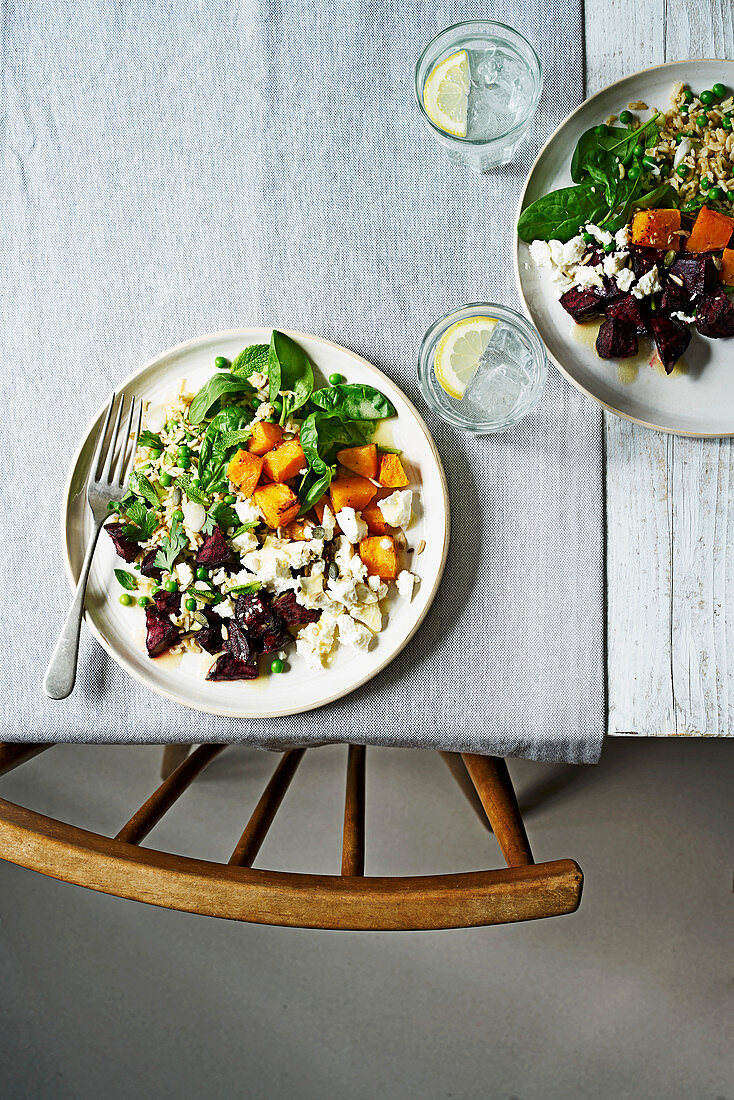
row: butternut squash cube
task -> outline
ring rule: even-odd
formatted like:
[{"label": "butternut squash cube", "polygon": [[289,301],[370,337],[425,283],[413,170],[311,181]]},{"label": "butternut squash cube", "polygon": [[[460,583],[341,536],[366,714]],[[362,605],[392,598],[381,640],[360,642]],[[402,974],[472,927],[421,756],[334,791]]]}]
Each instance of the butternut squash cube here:
[{"label": "butternut squash cube", "polygon": [[259,507],[268,526],[274,529],[286,526],[296,519],[300,508],[300,504],[294,492],[287,485],[274,483],[255,490],[253,497],[255,504]]},{"label": "butternut squash cube", "polygon": [[399,456],[392,454],[383,454],[380,459],[380,463],[378,480],[382,486],[393,488],[399,488],[409,485],[409,480],[406,475],[403,465]]},{"label": "butternut squash cube", "polygon": [[725,285],[730,286],[734,286],[734,248],[724,248],[722,256],[722,266],[719,273],[720,280]]},{"label": "butternut squash cube", "polygon": [[337,461],[348,470],[366,478],[376,478],[378,462],[376,444],[367,445],[343,449],[337,452]]},{"label": "butternut squash cube", "polygon": [[247,497],[251,497],[260,479],[263,465],[263,458],[240,448],[228,464],[227,473],[228,479],[237,486],[241,494]]},{"label": "butternut squash cube", "polygon": [[282,443],[274,450],[270,451],[265,455],[263,467],[265,473],[276,483],[282,483],[298,475],[307,464],[304,453],[298,440],[294,439]]},{"label": "butternut squash cube", "polygon": [[394,491],[391,489],[380,488],[374,499],[362,511],[362,517],[368,527],[370,535],[390,534],[393,529],[387,524],[379,507],[379,501],[390,495]]},{"label": "butternut squash cube", "polygon": [[359,547],[359,554],[361,559],[366,566],[369,574],[378,576],[383,580],[395,580],[400,570],[397,549],[394,539],[386,534],[377,536],[369,536],[361,541]]},{"label": "butternut squash cube", "polygon": [[686,243],[685,250],[691,252],[717,251],[726,247],[729,243],[734,231],[734,219],[715,210],[709,210],[704,204],[699,212],[690,235]]},{"label": "butternut squash cube", "polygon": [[285,430],[279,425],[265,421],[257,421],[252,427],[248,447],[249,451],[258,455],[264,455],[282,442]]},{"label": "butternut squash cube", "polygon": [[364,509],[377,493],[377,487],[367,479],[358,475],[351,477],[340,478],[332,482],[330,486],[330,493],[332,504],[332,510],[335,515],[344,507],[350,507],[360,511]]},{"label": "butternut squash cube", "polygon": [[681,227],[681,218],[680,211],[676,209],[659,209],[657,210],[639,210],[635,213],[632,225],[632,242],[637,245],[659,249],[679,251],[680,246],[680,236],[678,232]]},{"label": "butternut squash cube", "polygon": [[315,525],[312,520],[308,520],[304,518],[297,518],[290,522],[283,530],[283,537],[295,541],[305,541],[307,532],[312,530]]}]

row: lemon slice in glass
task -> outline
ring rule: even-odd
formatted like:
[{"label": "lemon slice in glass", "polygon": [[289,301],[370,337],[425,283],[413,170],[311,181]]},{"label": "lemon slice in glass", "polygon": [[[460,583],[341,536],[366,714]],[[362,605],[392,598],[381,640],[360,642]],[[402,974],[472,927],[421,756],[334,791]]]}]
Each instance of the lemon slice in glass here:
[{"label": "lemon slice in glass", "polygon": [[465,137],[467,132],[467,108],[470,83],[468,57],[466,50],[461,50],[444,59],[435,66],[426,80],[423,91],[423,104],[428,117],[437,127],[454,136]]},{"label": "lemon slice in glass", "polygon": [[437,380],[446,393],[456,400],[461,400],[472,377],[474,376],[497,323],[496,319],[484,316],[478,316],[460,320],[449,327],[438,342],[434,356],[434,369]]}]

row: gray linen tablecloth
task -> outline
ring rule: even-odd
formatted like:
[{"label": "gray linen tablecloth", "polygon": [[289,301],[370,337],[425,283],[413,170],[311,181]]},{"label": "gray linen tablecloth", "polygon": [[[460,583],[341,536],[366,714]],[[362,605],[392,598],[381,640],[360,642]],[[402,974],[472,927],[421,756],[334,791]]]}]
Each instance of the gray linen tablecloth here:
[{"label": "gray linen tablecloth", "polygon": [[[495,300],[516,304],[511,258],[514,212],[520,188],[539,145],[583,95],[583,53],[580,0],[528,0],[526,5],[418,0],[347,0],[318,4],[287,1],[117,4],[19,0],[5,9],[2,41],[4,182],[2,249],[10,270],[3,288],[2,542],[3,553],[2,738],[110,742],[234,740],[270,747],[337,740],[478,751],[569,761],[596,760],[604,727],[602,453],[601,414],[553,371],[540,410],[509,435],[471,440],[428,412],[417,392],[414,363],[422,333],[437,316],[464,302]],[[298,328],[348,345],[396,378],[427,418],[444,460],[453,502],[452,544],[444,582],[422,631],[381,677],[340,703],[301,716],[268,722],[231,722],[190,712],[149,693],[126,676],[88,636],[83,641],[77,690],[64,702],[49,702],[40,693],[42,674],[69,601],[57,528],[64,477],[81,429],[119,380],[154,353],[195,334],[253,324]],[[546,85],[534,133],[510,168],[484,178],[447,164],[412,101],[412,67],[423,45],[443,26],[472,17],[504,19],[525,32],[541,53]]]}]

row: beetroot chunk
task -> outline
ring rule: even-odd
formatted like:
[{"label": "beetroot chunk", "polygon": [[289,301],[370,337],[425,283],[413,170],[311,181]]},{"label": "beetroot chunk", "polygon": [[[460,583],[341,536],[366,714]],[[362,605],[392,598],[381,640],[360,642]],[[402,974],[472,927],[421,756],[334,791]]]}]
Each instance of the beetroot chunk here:
[{"label": "beetroot chunk", "polygon": [[559,300],[564,309],[569,313],[576,323],[580,323],[602,312],[602,306],[597,296],[588,290],[582,290],[574,287],[563,293]]},{"label": "beetroot chunk", "polygon": [[124,524],[120,523],[113,523],[105,525],[104,529],[109,535],[112,540],[118,555],[125,561],[129,563],[134,560],[139,551],[138,545],[133,541],[123,535]]},{"label": "beetroot chunk", "polygon": [[202,649],[212,654],[219,652],[223,647],[222,627],[223,623],[221,617],[212,610],[208,608],[204,608],[203,613],[209,625],[199,630],[195,635],[195,639]]},{"label": "beetroot chunk", "polygon": [[688,328],[679,321],[663,316],[655,316],[651,321],[652,332],[660,359],[667,374],[671,373],[675,365],[684,353],[691,339],[691,334]]},{"label": "beetroot chunk", "polygon": [[144,557],[138,569],[142,575],[149,578],[161,579],[163,571],[159,567],[155,566],[155,560],[158,553],[158,549],[154,547]]},{"label": "beetroot chunk", "polygon": [[237,623],[253,642],[257,650],[262,653],[270,653],[283,648],[292,642],[292,638],[278,616],[274,611],[267,593],[260,592],[255,594],[243,595],[239,597],[235,606],[235,618]]},{"label": "beetroot chunk", "polygon": [[659,309],[662,314],[669,316],[675,312],[681,312],[688,315],[695,311],[695,306],[687,290],[674,280],[670,280],[665,287],[660,302]]},{"label": "beetroot chunk", "polygon": [[181,601],[181,596],[180,592],[174,592],[170,593],[162,589],[153,596],[153,598],[156,610],[162,614],[168,614],[172,613],[176,614],[180,611]]},{"label": "beetroot chunk", "polygon": [[321,612],[308,609],[299,604],[293,591],[288,591],[273,600],[272,606],[282,621],[289,626],[295,626],[317,622]]},{"label": "beetroot chunk", "polygon": [[638,342],[635,329],[625,321],[614,318],[609,318],[601,325],[596,342],[597,355],[603,359],[631,357],[636,354],[638,349]]},{"label": "beetroot chunk", "polygon": [[257,678],[258,674],[257,664],[250,664],[235,657],[229,653],[223,653],[215,662],[205,678],[209,681],[249,680]]},{"label": "beetroot chunk", "polygon": [[623,298],[608,304],[605,311],[607,319],[616,319],[631,325],[637,334],[649,333],[649,311],[644,300],[639,300],[627,293]]},{"label": "beetroot chunk", "polygon": [[205,540],[197,554],[196,565],[212,568],[222,566],[232,558],[232,551],[226,542],[218,526]]},{"label": "beetroot chunk", "polygon": [[146,607],[146,623],[147,629],[146,646],[149,657],[153,658],[157,657],[169,649],[181,638],[180,632],[167,615],[163,614],[155,608]]},{"label": "beetroot chunk", "polygon": [[696,311],[696,326],[699,333],[705,336],[713,338],[724,338],[734,336],[734,306],[725,293],[721,292],[713,295],[708,295],[701,300]]},{"label": "beetroot chunk", "polygon": [[702,254],[681,253],[676,258],[667,273],[680,279],[689,297],[701,297],[706,294],[714,294],[719,290],[720,286],[718,271],[710,255]]},{"label": "beetroot chunk", "polygon": [[654,266],[658,266],[658,270],[661,275],[664,270],[664,262],[665,252],[661,250],[642,246],[633,246],[631,250],[631,260],[633,273],[637,279],[648,273]]},{"label": "beetroot chunk", "polygon": [[256,663],[256,651],[249,636],[236,621],[232,619],[229,623],[228,630],[228,639],[226,645],[227,650],[236,658],[249,664]]}]

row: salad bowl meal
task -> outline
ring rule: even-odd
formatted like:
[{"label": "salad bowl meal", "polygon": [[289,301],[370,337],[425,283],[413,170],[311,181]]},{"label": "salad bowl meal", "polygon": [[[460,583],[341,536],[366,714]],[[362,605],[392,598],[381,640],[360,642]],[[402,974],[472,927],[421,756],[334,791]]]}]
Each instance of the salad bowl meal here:
[{"label": "salad bowl meal", "polygon": [[541,153],[529,177],[518,215],[516,264],[519,286],[527,309],[557,365],[577,385],[614,412],[647,425],[685,434],[710,435],[734,434],[734,376],[732,369],[734,326],[734,62],[679,62],[628,78],[591,98],[562,125]]},{"label": "salad bowl meal", "polygon": [[[87,618],[94,633],[119,663],[153,689],[197,709],[237,717],[271,717],[310,709],[343,695],[379,672],[415,632],[427,611],[441,577],[448,545],[448,500],[440,460],[424,423],[395,385],[360,358],[324,341],[278,331],[244,330],[202,338],[158,356],[124,386],[148,399],[127,493],[111,505],[88,587]],[[77,576],[88,525],[81,488],[100,421],[97,417],[77,455],[69,483],[64,521],[70,576]]]}]

